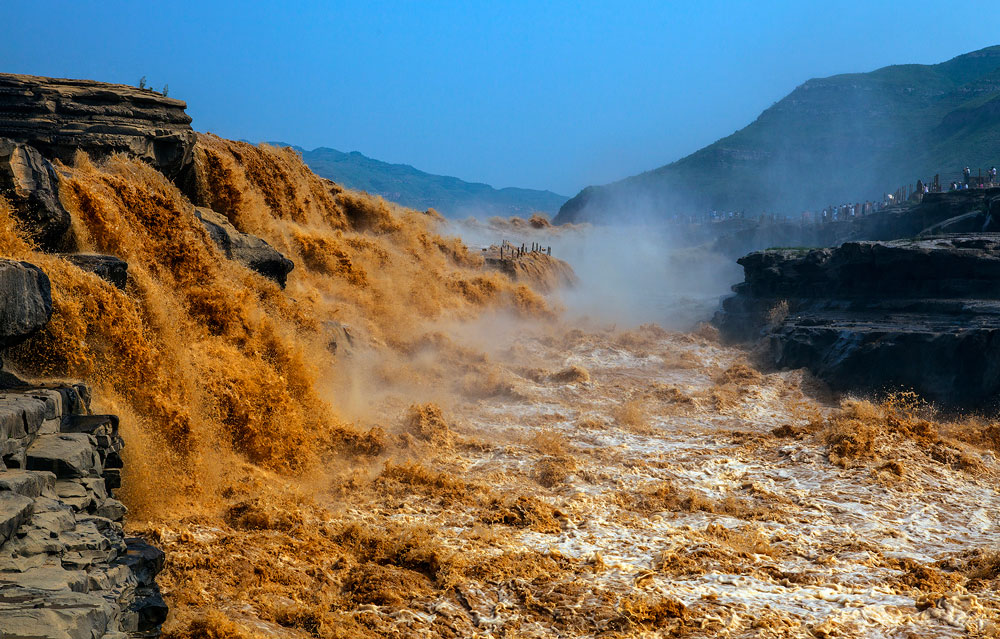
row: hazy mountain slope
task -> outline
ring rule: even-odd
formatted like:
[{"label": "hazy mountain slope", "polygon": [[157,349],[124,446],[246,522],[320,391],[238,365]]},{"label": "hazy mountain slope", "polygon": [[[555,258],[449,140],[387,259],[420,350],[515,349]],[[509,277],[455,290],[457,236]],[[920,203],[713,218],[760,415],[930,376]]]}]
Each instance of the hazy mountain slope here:
[{"label": "hazy mountain slope", "polygon": [[550,191],[515,188],[495,189],[488,184],[467,182],[457,178],[426,173],[409,165],[385,163],[356,152],[346,153],[329,148],[321,147],[310,151],[294,147],[301,152],[305,162],[315,173],[352,189],[367,191],[408,207],[422,210],[432,208],[449,217],[525,215],[537,211],[554,214],[568,198]]},{"label": "hazy mountain slope", "polygon": [[606,186],[587,188],[562,206],[557,222],[657,217],[715,209],[733,209],[790,213],[831,204],[876,197],[901,185],[938,174],[950,176],[967,164],[975,169],[1000,163],[1000,45],[970,53],[936,65],[896,65],[869,72],[809,80],[760,115],[751,125],[671,164]]}]

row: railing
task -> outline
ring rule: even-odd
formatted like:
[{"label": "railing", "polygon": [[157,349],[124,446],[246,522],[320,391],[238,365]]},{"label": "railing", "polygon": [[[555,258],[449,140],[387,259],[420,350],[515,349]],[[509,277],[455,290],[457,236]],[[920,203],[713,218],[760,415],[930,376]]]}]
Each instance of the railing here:
[{"label": "railing", "polygon": [[503,240],[500,245],[499,249],[500,259],[514,259],[522,257],[530,253],[541,253],[551,257],[551,246],[547,246],[543,247],[541,244],[533,242],[529,244],[522,244],[518,246],[511,244],[508,240]]}]

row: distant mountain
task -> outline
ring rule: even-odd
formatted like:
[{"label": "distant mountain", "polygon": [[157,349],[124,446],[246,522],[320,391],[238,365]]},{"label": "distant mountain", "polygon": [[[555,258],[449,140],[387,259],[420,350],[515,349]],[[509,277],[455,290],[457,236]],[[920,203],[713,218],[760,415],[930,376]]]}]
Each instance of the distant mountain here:
[{"label": "distant mountain", "polygon": [[[500,216],[524,216],[534,212],[555,213],[568,198],[550,191],[515,188],[496,189],[487,184],[467,182],[457,178],[430,174],[404,164],[391,164],[370,158],[358,152],[345,153],[331,148],[322,147],[311,150],[293,147],[301,153],[306,164],[317,174],[352,189],[367,191],[408,207],[422,210],[433,208],[444,215],[452,218]],[[292,146],[282,143],[271,143],[283,146]]]},{"label": "distant mountain", "polygon": [[555,221],[560,223],[586,220],[607,222],[718,210],[746,210],[749,215],[765,212],[792,214],[833,204],[876,198],[905,184],[931,179],[938,172],[946,183],[958,177],[966,164],[976,171],[1000,164],[1000,46],[993,46],[934,65],[895,65],[869,72],[809,80],[761,114],[751,125],[676,162],[605,186],[589,186],[563,205]]}]

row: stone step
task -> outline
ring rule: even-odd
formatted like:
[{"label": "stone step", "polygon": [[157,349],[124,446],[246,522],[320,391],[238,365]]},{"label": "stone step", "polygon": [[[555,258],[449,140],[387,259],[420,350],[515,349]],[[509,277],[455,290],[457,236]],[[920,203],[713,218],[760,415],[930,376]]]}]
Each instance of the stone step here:
[{"label": "stone step", "polygon": [[0,545],[4,544],[11,538],[21,525],[32,516],[34,501],[30,498],[16,493],[4,491],[0,493]]},{"label": "stone step", "polygon": [[13,438],[21,438],[31,434],[37,433],[46,417],[48,409],[45,401],[19,393],[0,393],[0,439]]},{"label": "stone step", "polygon": [[41,471],[29,471],[17,469],[12,469],[0,473],[0,491],[10,491],[34,499],[47,492],[51,492],[54,486],[55,475],[49,472]]},{"label": "stone step", "polygon": [[112,625],[116,616],[113,605],[101,596],[68,591],[64,592],[50,592],[20,587],[0,589],[0,617],[3,621],[3,637],[42,639],[91,639],[95,637],[108,637],[107,631]]},{"label": "stone step", "polygon": [[75,478],[99,475],[102,471],[100,460],[96,452],[96,442],[92,440],[91,436],[84,433],[41,434],[27,449],[27,469],[32,470],[41,470],[53,472],[58,478]]},{"label": "stone step", "polygon": [[22,572],[10,573],[0,572],[0,584],[13,584],[25,588],[44,591],[69,591],[81,593],[87,592],[89,587],[89,579],[84,571],[68,570],[59,565],[47,564]]}]

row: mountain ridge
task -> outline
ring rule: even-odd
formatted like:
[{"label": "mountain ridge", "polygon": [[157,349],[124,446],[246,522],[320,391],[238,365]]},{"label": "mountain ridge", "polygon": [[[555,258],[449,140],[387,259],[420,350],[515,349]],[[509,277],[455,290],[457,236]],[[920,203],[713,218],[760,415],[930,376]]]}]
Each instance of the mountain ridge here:
[{"label": "mountain ridge", "polygon": [[760,114],[747,126],[667,165],[601,186],[588,186],[562,206],[555,222],[620,221],[627,219],[658,219],[675,213],[692,214],[714,209],[791,214],[836,203],[874,198],[901,185],[943,174],[957,173],[965,165],[985,168],[1000,161],[1000,46],[992,46],[933,65],[908,64],[887,66],[867,73],[851,73],[809,79]]},{"label": "mountain ridge", "polygon": [[483,182],[469,182],[456,177],[432,174],[415,168],[411,165],[384,162],[365,155],[357,151],[345,152],[328,147],[318,147],[311,150],[281,142],[267,142],[275,146],[290,146],[301,154],[305,162],[315,173],[352,189],[364,191],[415,209],[433,208],[449,218],[526,215],[536,212],[555,214],[568,197],[551,191],[510,187],[496,188]]}]

